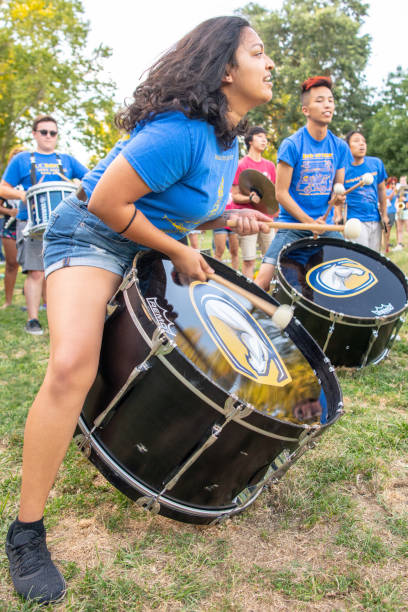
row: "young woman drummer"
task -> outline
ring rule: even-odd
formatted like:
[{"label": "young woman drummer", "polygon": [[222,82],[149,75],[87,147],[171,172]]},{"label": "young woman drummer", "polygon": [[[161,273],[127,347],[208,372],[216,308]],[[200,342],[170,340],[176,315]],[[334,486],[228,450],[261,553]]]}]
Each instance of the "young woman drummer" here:
[{"label": "young woman drummer", "polygon": [[[46,546],[43,513],[46,500],[73,434],[85,397],[96,375],[107,302],[115,291],[141,245],[161,251],[169,257],[178,271],[201,281],[212,271],[200,253],[178,241],[191,230],[224,227],[226,223],[223,213],[238,161],[237,134],[243,133],[243,116],[252,108],[270,100],[272,95],[271,74],[273,63],[265,54],[262,42],[246,21],[239,17],[219,17],[202,23],[180,41],[153,66],[144,82],[135,90],[132,103],[118,115],[117,123],[129,133],[85,179],[77,196],[70,196],[58,206],[52,215],[44,238],[50,338],[50,358],[46,376],[27,418],[24,443],[21,500],[18,518],[9,528],[6,546],[14,586],[23,597],[48,602],[59,600],[66,591],[65,580],[51,560]],[[249,234],[268,230],[268,218],[256,211],[245,210],[236,215],[238,234]]]}]

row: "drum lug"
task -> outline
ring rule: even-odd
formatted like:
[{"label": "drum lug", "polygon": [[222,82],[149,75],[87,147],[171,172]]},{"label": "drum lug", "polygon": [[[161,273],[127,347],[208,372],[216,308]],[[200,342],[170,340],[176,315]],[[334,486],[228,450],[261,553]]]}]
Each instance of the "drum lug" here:
[{"label": "drum lug", "polygon": [[75,436],[74,440],[77,445],[79,450],[82,451],[86,458],[89,458],[91,453],[91,445],[90,434],[82,434],[82,433]]},{"label": "drum lug", "polygon": [[372,329],[371,337],[369,341],[367,349],[363,357],[361,364],[359,367],[360,370],[366,366],[369,355],[374,344],[378,337],[379,329],[381,326],[381,322],[377,322],[377,327],[376,329]]},{"label": "drum lug", "polygon": [[241,419],[245,418],[251,414],[254,410],[254,406],[248,403],[246,404],[241,403],[238,397],[232,394],[233,395],[229,396],[224,404],[224,408],[225,414],[228,419],[232,418],[235,416]]},{"label": "drum lug", "polygon": [[[171,353],[176,347],[176,343],[165,336],[165,334],[158,327],[153,334],[152,352],[153,350],[155,355],[167,355]],[[157,336],[157,339],[154,337]]]},{"label": "drum lug", "polygon": [[296,290],[292,289],[290,293],[291,301],[291,305],[294,309],[296,305],[299,300],[300,302],[301,296]]},{"label": "drum lug", "polygon": [[315,438],[321,435],[322,429],[320,425],[316,425],[303,432],[299,439],[300,443],[293,453],[289,455],[286,459],[270,476],[264,483],[264,486],[277,484],[280,479],[284,476],[289,469],[305,452],[314,448],[317,442]]},{"label": "drum lug", "polygon": [[342,320],[345,314],[341,313],[336,313],[335,311],[331,310],[330,309],[329,317],[332,322],[329,328],[328,332],[322,351],[325,353],[330,340],[335,328],[337,322]]},{"label": "drum lug", "polygon": [[159,513],[161,508],[160,504],[155,497],[146,496],[142,496],[137,499],[135,503],[136,503],[136,505],[141,507],[155,515]]},{"label": "drum lug", "polygon": [[210,526],[220,525],[221,524],[232,517],[232,513],[226,513],[219,516],[209,523]]}]

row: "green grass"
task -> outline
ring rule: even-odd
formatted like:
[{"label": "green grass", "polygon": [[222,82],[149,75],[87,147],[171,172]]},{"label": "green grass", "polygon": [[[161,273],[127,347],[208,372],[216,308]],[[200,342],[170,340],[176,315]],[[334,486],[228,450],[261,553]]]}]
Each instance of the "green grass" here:
[{"label": "green grass", "polygon": [[[146,513],[105,481],[72,443],[57,479],[45,513],[50,547],[69,583],[69,592],[64,603],[54,609],[76,612],[147,610],[237,612],[252,610],[304,610],[407,611],[408,591],[408,388],[407,384],[408,327],[406,322],[387,360],[359,371],[340,369],[338,375],[345,398],[345,416],[322,437],[314,450],[305,454],[277,485],[272,485],[245,513],[216,527],[199,528]],[[20,274],[14,306],[0,313],[0,536],[4,542],[8,523],[17,513],[24,426],[27,412],[44,376],[48,355],[48,333],[34,338],[24,333],[25,313],[19,308],[25,303],[21,292],[23,278]],[[5,612],[41,610],[38,606],[21,601],[11,589],[4,552],[0,557],[0,610]],[[408,253],[392,253],[392,259],[408,273]],[[208,232],[201,246],[209,247],[211,240]],[[41,313],[41,322],[46,329],[46,315]]]}]

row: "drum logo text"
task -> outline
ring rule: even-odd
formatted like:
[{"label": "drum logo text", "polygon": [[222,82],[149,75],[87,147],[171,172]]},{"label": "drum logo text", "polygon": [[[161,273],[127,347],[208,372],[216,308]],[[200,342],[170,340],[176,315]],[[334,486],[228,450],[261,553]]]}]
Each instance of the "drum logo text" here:
[{"label": "drum logo text", "polygon": [[175,336],[176,332],[174,325],[166,316],[167,310],[163,309],[158,303],[158,297],[151,297],[145,299],[148,304],[152,314],[159,328],[161,329],[170,335]]},{"label": "drum logo text", "polygon": [[321,294],[331,297],[345,298],[354,296],[366,291],[374,286],[378,281],[375,275],[367,268],[358,262],[348,258],[340,258],[317,265],[310,270],[306,276],[306,282],[312,289]]},{"label": "drum logo text", "polygon": [[230,294],[215,286],[200,282],[193,282],[190,286],[190,297],[193,305],[202,323],[216,345],[230,365],[237,372],[253,381],[264,385],[283,386],[291,382],[291,377],[283,361],[271,341],[258,323],[244,307]]}]

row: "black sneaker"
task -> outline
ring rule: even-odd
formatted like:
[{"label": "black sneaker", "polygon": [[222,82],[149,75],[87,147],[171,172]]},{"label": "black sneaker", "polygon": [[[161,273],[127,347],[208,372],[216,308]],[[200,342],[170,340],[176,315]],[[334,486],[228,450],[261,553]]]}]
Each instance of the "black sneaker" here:
[{"label": "black sneaker", "polygon": [[14,535],[15,522],[12,522],[8,532],[6,542],[6,551],[9,561],[10,574],[16,591],[24,598],[28,600],[34,600],[38,603],[45,604],[60,601],[66,594],[66,584],[64,578],[52,561],[46,545],[46,532],[40,533],[33,529],[19,529]]},{"label": "black sneaker", "polygon": [[34,335],[41,335],[43,334],[43,330],[38,320],[36,319],[32,319],[26,322],[25,328],[24,328],[26,332],[31,334]]}]

